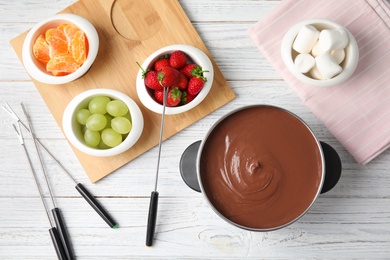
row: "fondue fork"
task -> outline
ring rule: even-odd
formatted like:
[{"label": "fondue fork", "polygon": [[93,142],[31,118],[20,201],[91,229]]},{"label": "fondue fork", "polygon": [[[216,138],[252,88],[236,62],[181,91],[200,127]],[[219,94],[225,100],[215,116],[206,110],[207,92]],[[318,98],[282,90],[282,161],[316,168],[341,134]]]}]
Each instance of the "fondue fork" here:
[{"label": "fondue fork", "polygon": [[[75,188],[90,205],[98,214],[110,227],[114,229],[118,228],[118,224],[117,224],[106,210],[100,204],[94,197],[81,183],[77,183],[75,179],[71,176],[59,162],[49,151],[39,140],[40,139],[35,138],[35,140],[47,154],[57,165],[63,173],[69,177],[72,182],[76,185]],[[2,107],[6,112],[28,131],[29,131],[28,127],[23,123],[17,115],[6,102]]]},{"label": "fondue fork", "polygon": [[46,185],[48,189],[50,198],[52,202],[53,207],[51,211],[62,243],[67,259],[71,260],[74,259],[70,245],[70,242],[66,230],[62,215],[60,210],[57,206],[54,200],[51,188],[48,179],[45,167],[44,166],[42,158],[35,141],[36,140],[35,135],[32,128],[30,119],[24,106],[22,102],[21,106],[27,122],[28,129],[32,138],[36,154],[37,154],[43,174]]},{"label": "fondue fork", "polygon": [[146,242],[146,246],[152,246],[156,223],[158,203],[158,200],[159,194],[157,190],[158,178],[160,161],[161,153],[162,140],[164,129],[164,125],[165,111],[168,93],[169,88],[164,86],[163,107],[161,121],[158,152],[157,165],[155,180],[155,184],[154,191],[151,192],[151,196],[150,201],[148,218],[147,227]]},{"label": "fondue fork", "polygon": [[53,225],[49,216],[48,210],[45,202],[43,196],[40,186],[39,186],[37,178],[33,168],[32,165],[29,155],[25,146],[24,140],[21,129],[20,128],[20,122],[19,124],[18,122],[17,127],[13,124],[13,126],[18,137],[19,141],[22,146],[32,175],[34,180],[42,203],[47,217],[50,225],[49,234],[50,232],[51,239],[57,255],[58,259],[63,260],[67,260],[67,256],[65,253],[59,234],[57,230]]}]

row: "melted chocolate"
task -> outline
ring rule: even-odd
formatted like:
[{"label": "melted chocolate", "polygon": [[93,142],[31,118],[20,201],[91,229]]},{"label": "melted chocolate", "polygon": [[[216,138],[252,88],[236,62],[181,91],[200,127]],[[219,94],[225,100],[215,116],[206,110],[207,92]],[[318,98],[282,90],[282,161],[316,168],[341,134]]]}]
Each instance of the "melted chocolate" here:
[{"label": "melted chocolate", "polygon": [[231,221],[246,228],[255,229],[272,229],[288,224],[293,221],[306,211],[316,197],[320,187],[322,178],[322,165],[321,154],[316,139],[308,128],[296,117],[281,109],[269,106],[253,106],[238,111],[230,115],[223,120],[214,128],[205,141],[200,159],[200,175],[203,191],[210,202],[218,212]]}]

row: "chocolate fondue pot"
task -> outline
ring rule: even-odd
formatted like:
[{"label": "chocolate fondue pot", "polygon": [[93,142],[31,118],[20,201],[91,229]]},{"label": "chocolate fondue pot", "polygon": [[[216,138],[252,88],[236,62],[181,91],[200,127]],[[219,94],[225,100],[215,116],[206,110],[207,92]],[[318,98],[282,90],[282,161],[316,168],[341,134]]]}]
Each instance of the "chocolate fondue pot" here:
[{"label": "chocolate fondue pot", "polygon": [[336,185],[341,173],[341,161],[334,149],[325,143],[319,142],[308,126],[298,117],[285,109],[268,105],[254,105],[240,108],[229,113],[217,121],[208,132],[203,140],[190,145],[183,153],[180,164],[180,169],[183,179],[188,186],[197,191],[201,191],[209,205],[220,217],[229,223],[241,228],[254,231],[270,231],[284,227],[296,221],[308,211],[320,194],[328,191]]}]

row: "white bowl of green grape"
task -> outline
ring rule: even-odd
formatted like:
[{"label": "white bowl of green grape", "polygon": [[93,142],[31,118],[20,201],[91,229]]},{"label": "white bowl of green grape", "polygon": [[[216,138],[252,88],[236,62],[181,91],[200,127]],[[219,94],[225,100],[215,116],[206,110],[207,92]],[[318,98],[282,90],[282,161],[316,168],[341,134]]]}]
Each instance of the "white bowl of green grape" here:
[{"label": "white bowl of green grape", "polygon": [[124,152],[130,149],[138,140],[143,132],[144,122],[141,111],[135,101],[125,94],[117,90],[99,88],[86,91],[81,93],[73,98],[67,106],[64,112],[62,120],[62,125],[65,136],[72,145],[79,150],[87,154],[94,156],[113,156]]}]

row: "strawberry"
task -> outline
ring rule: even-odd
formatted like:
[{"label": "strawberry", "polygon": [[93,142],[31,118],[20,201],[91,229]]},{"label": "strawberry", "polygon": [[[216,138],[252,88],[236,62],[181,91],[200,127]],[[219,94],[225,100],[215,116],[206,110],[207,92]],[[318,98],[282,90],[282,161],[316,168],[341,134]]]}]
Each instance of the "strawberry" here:
[{"label": "strawberry", "polygon": [[158,81],[159,81],[161,86],[166,87],[170,87],[177,86],[177,85],[181,78],[180,74],[182,74],[179,71],[171,67],[164,67],[159,70],[158,73]]},{"label": "strawberry", "polygon": [[187,58],[185,54],[182,51],[178,50],[172,53],[169,59],[170,66],[173,68],[178,69],[182,68],[187,62]]},{"label": "strawberry", "polygon": [[169,55],[167,55],[169,54],[165,55],[161,57],[160,58],[160,59],[156,61],[154,65],[154,69],[157,71],[161,70],[161,68],[168,66],[170,66],[169,61]]},{"label": "strawberry", "polygon": [[170,107],[172,107],[176,106],[180,103],[182,95],[182,92],[176,87],[169,89],[167,101],[166,105]]},{"label": "strawberry", "polygon": [[188,93],[185,91],[183,91],[182,94],[181,102],[179,102],[183,105],[190,103],[196,96],[197,95],[192,95]]},{"label": "strawberry", "polygon": [[[171,107],[176,106],[180,103],[182,95],[182,92],[176,87],[172,88],[169,88],[167,96],[167,101],[166,105]],[[157,102],[161,104],[163,104],[164,100],[164,90],[155,90],[154,92],[154,96]]]},{"label": "strawberry", "polygon": [[198,77],[194,76],[189,80],[188,87],[188,94],[195,95],[196,95],[200,92],[203,87],[206,80],[203,78]]},{"label": "strawberry", "polygon": [[154,92],[154,96],[157,102],[161,104],[163,104],[164,94],[164,90],[155,90]]},{"label": "strawberry", "polygon": [[193,63],[191,63],[184,66],[184,67],[180,69],[180,72],[184,74],[187,78],[191,78],[192,77],[191,73],[194,68],[198,67],[198,65]]},{"label": "strawberry", "polygon": [[152,71],[147,72],[144,80],[146,86],[151,89],[156,90],[162,90],[163,88],[160,84],[158,80],[158,73],[156,71],[152,70]]},{"label": "strawberry", "polygon": [[158,74],[156,71],[150,70],[144,70],[138,62],[136,62],[139,67],[142,71],[142,77],[144,80],[145,85],[149,88],[152,89],[156,90],[157,89],[162,89],[162,87],[159,82],[158,79]]},{"label": "strawberry", "polygon": [[203,72],[208,72],[207,70],[205,71],[202,70],[202,67],[196,64],[192,63],[185,65],[181,70],[180,68],[180,72],[184,74],[188,78],[192,78],[190,77],[195,76],[202,77],[203,76]]},{"label": "strawberry", "polygon": [[187,89],[188,84],[188,80],[186,76],[182,73],[180,73],[180,79],[177,84],[176,86],[181,90],[183,90]]}]

